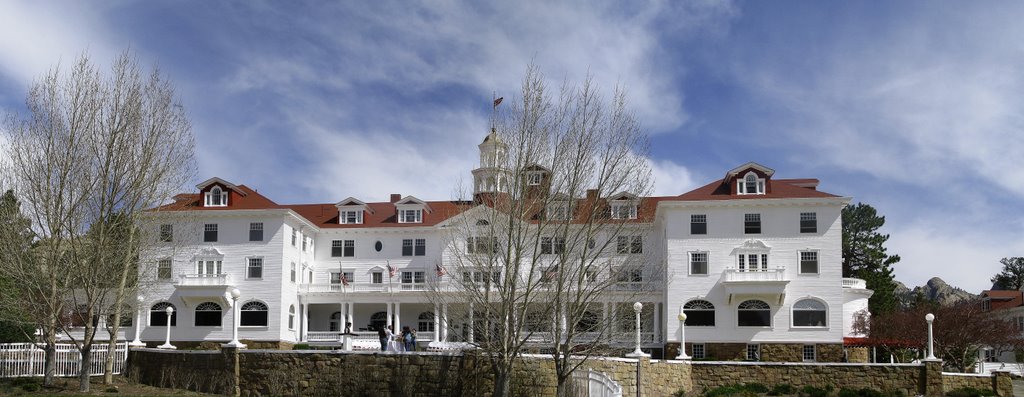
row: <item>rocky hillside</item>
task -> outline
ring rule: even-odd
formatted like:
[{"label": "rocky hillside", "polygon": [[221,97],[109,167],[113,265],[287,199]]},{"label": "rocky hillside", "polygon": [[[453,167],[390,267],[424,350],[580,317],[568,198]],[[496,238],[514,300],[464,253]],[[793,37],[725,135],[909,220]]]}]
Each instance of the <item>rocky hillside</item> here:
[{"label": "rocky hillside", "polygon": [[977,298],[977,296],[966,291],[948,284],[938,277],[933,277],[924,285],[910,289],[900,282],[896,281],[895,295],[904,307],[909,307],[915,300],[919,293],[927,300],[936,301],[943,305],[952,304],[958,301]]}]

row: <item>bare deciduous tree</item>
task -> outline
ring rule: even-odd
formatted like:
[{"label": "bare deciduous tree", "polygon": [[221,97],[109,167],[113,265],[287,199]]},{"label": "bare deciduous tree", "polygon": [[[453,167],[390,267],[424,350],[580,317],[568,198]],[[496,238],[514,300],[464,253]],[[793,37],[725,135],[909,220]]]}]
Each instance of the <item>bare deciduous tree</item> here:
[{"label": "bare deciduous tree", "polygon": [[[607,351],[623,334],[623,321],[615,321],[614,308],[646,296],[663,268],[647,259],[653,247],[643,245],[653,209],[645,200],[653,182],[646,157],[647,140],[634,116],[627,110],[624,92],[618,89],[610,99],[601,96],[589,77],[580,87],[564,84],[556,96],[548,92],[542,74],[531,65],[523,81],[521,94],[506,111],[497,114],[494,128],[481,147],[481,167],[475,173],[473,205],[447,223],[450,241],[443,258],[448,276],[440,278],[431,295],[435,303],[450,306],[449,319],[463,327],[464,339],[480,349],[495,378],[495,396],[509,396],[511,375],[523,349],[534,348],[550,353],[555,365],[560,396],[567,394],[572,372],[594,354]],[[626,324],[632,324],[632,309],[618,317],[628,316]]]},{"label": "bare deciduous tree", "polygon": [[[89,362],[100,316],[112,316],[110,348],[114,345],[123,311],[138,286],[138,265],[142,250],[155,240],[156,229],[142,211],[166,202],[194,175],[194,143],[190,123],[169,82],[156,69],[145,75],[134,57],[126,51],[113,60],[109,74],[105,76],[86,54],[81,56],[68,74],[56,67],[32,85],[27,100],[28,116],[11,115],[5,128],[9,160],[5,165],[10,185],[24,202],[26,212],[40,240],[35,265],[21,277],[29,291],[42,291],[48,319],[55,329],[62,330],[79,348],[83,362]],[[80,380],[81,391],[89,390],[89,367],[84,365]],[[106,381],[111,382],[112,356],[106,364]],[[85,330],[80,336],[77,331],[77,326]]]}]

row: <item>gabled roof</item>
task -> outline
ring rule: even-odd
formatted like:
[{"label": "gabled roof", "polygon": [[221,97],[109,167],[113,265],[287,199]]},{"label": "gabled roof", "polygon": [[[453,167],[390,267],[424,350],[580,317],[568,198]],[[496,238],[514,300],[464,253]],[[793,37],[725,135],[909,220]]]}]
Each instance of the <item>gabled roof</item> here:
[{"label": "gabled roof", "polygon": [[231,190],[239,192],[243,197],[247,194],[240,190],[237,186],[218,177],[213,177],[195,186],[201,191],[213,184],[219,184]]},{"label": "gabled roof", "polygon": [[202,206],[203,198],[200,193],[195,193],[179,194],[174,197],[175,202],[154,208],[152,211],[180,211],[193,210],[214,211],[237,210],[270,209],[278,209],[283,207],[245,185],[233,185],[231,191],[238,194],[238,196],[229,201],[227,206],[213,207],[208,207]]},{"label": "gabled roof", "polygon": [[731,200],[752,200],[798,198],[837,198],[841,196],[820,191],[810,187],[801,187],[813,185],[817,187],[817,179],[773,179],[771,188],[766,194],[748,195],[735,195],[730,193],[730,186],[722,181],[715,181],[686,193],[675,197],[674,200],[679,201]]},{"label": "gabled roof", "polygon": [[433,212],[428,203],[413,196],[409,195],[394,203],[395,206],[401,205],[414,204],[423,205],[425,212]]},{"label": "gabled roof", "polygon": [[424,212],[421,223],[398,223],[398,210],[394,203],[386,202],[376,202],[366,203],[367,211],[364,215],[362,224],[338,224],[339,207],[332,204],[306,204],[284,205],[280,207],[292,210],[318,227],[323,229],[342,228],[355,228],[406,227],[416,227],[433,226],[447,219],[460,213],[469,207],[468,202],[452,201],[431,201],[422,203],[434,210]]},{"label": "gabled roof", "polygon": [[611,195],[606,200],[613,201],[637,200],[638,196],[629,192],[622,191]]},{"label": "gabled roof", "polygon": [[356,206],[363,207],[367,211],[371,213],[373,212],[371,208],[364,202],[353,197],[349,197],[335,204],[336,207],[351,206]]},{"label": "gabled roof", "polygon": [[1006,309],[1015,307],[1024,306],[1024,291],[1014,290],[986,290],[981,293],[981,297],[989,299],[990,303],[990,307],[994,310]]},{"label": "gabled roof", "polygon": [[748,162],[727,172],[727,173],[724,179],[726,180],[730,179],[740,173],[747,170],[752,168],[757,170],[761,172],[770,177],[776,172],[772,169],[762,165],[755,162]]}]

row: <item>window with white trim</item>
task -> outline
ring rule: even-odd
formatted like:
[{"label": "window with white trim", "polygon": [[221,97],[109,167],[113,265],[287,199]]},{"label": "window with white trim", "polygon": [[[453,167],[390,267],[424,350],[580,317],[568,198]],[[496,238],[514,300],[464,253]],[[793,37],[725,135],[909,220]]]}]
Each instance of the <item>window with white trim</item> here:
[{"label": "window with white trim", "polygon": [[493,237],[467,237],[467,253],[472,254],[491,254],[499,252],[498,239]]},{"label": "window with white trim", "polygon": [[711,302],[700,299],[696,299],[688,302],[684,305],[683,310],[687,317],[684,324],[686,326],[715,326],[715,307]]},{"label": "window with white trim", "polygon": [[417,332],[435,332],[435,316],[433,312],[423,312],[418,315]]},{"label": "window with white trim", "polygon": [[744,234],[761,234],[761,219],[760,214],[744,214]]},{"label": "window with white trim", "polygon": [[161,224],[159,232],[159,242],[173,242],[173,226],[170,224]]},{"label": "window with white trim", "polygon": [[165,258],[158,261],[157,275],[157,279],[162,280],[170,280],[172,277],[172,260],[169,258]]},{"label": "window with white trim", "polygon": [[804,362],[816,362],[816,345],[803,345],[802,353],[802,357]]},{"label": "window with white trim", "polygon": [[425,239],[403,239],[402,252],[402,256],[425,256]]},{"label": "window with white trim", "polygon": [[703,343],[693,343],[691,346],[691,354],[692,358],[697,359],[702,359],[706,358],[706,345]]},{"label": "window with white trim", "polygon": [[634,202],[630,201],[630,202],[619,203],[615,203],[611,204],[611,215],[612,219],[637,219],[637,206]]},{"label": "window with white trim", "polygon": [[764,253],[741,253],[737,255],[737,267],[740,272],[745,272],[768,271],[768,254]]},{"label": "window with white trim", "polygon": [[247,258],[247,264],[246,279],[262,279],[263,271],[263,257],[255,257],[253,258]]},{"label": "window with white trim", "polygon": [[198,260],[196,267],[196,274],[201,275],[218,275],[222,274],[222,260]]},{"label": "window with white trim", "polygon": [[240,326],[260,326],[264,327],[268,326],[268,307],[265,303],[258,301],[249,301],[242,305],[240,309]]},{"label": "window with white trim", "polygon": [[708,252],[690,252],[690,275],[708,275]]},{"label": "window with white trim", "polygon": [[800,261],[800,274],[816,274],[819,272],[818,251],[799,251]]},{"label": "window with white trim", "polygon": [[341,224],[363,224],[363,210],[346,210],[344,211],[340,211],[339,216],[339,220]]},{"label": "window with white trim", "polygon": [[527,185],[536,186],[541,184],[542,176],[542,171],[529,171],[526,176],[527,181]]},{"label": "window with white trim", "polygon": [[738,318],[738,326],[743,327],[771,327],[771,316],[770,307],[765,301],[756,300],[748,300],[740,303],[737,310]]},{"label": "window with white trim", "polygon": [[212,302],[203,302],[196,306],[194,313],[194,326],[222,326],[223,311],[219,304]]},{"label": "window with white trim", "polygon": [[289,331],[294,329],[295,309],[294,305],[290,305],[289,307],[288,318],[288,327]]},{"label": "window with white trim", "polygon": [[204,224],[204,237],[203,242],[218,242],[218,224]]},{"label": "window with white trim", "polygon": [[402,271],[401,274],[400,279],[403,289],[417,289],[421,288],[425,282],[425,271]]},{"label": "window with white trim", "polygon": [[296,262],[291,262],[290,267],[290,280],[292,283],[296,282],[297,274]]},{"label": "window with white trim", "polygon": [[643,252],[643,241],[642,236],[617,236],[617,253],[622,254],[638,254]]},{"label": "window with white trim", "polygon": [[263,237],[264,225],[262,222],[254,222],[250,223],[249,236],[249,241],[263,241]]},{"label": "window with white trim", "polygon": [[816,212],[801,212],[800,215],[800,233],[817,233],[817,227]]},{"label": "window with white trim", "polygon": [[755,361],[760,361],[760,344],[746,344],[746,360]]},{"label": "window with white trim", "polygon": [[205,193],[205,207],[223,207],[228,205],[228,193],[224,191],[218,186],[214,186],[210,191]]},{"label": "window with white trim", "polygon": [[399,223],[422,223],[422,209],[403,209],[399,211]]},{"label": "window with white trim", "polygon": [[546,213],[547,220],[562,221],[569,220],[570,209],[568,203],[555,203],[548,206]]},{"label": "window with white trim", "polygon": [[822,302],[814,299],[806,298],[798,301],[794,303],[792,311],[793,327],[827,327],[827,306]]},{"label": "window with white trim", "polygon": [[291,232],[291,244],[293,247],[297,246],[297,231],[296,229],[292,229]]},{"label": "window with white trim", "polygon": [[763,178],[759,178],[754,172],[749,172],[741,179],[737,179],[738,184],[737,189],[738,194],[744,195],[755,194],[765,194],[765,181]]},{"label": "window with white trim", "polygon": [[690,231],[691,235],[707,235],[707,214],[692,214],[691,216]]},{"label": "window with white trim", "polygon": [[169,308],[175,309],[172,313],[170,317],[171,326],[176,326],[176,319],[178,312],[173,304],[166,302],[160,302],[153,305],[150,310],[149,321],[149,326],[167,326],[168,317],[166,313],[166,308],[171,307]]},{"label": "window with white trim", "polygon": [[378,271],[376,272],[372,272],[371,275],[371,283],[376,284],[382,284],[383,282],[383,272]]},{"label": "window with white trim", "polygon": [[562,254],[565,250],[566,245],[564,237],[541,237],[541,254]]}]

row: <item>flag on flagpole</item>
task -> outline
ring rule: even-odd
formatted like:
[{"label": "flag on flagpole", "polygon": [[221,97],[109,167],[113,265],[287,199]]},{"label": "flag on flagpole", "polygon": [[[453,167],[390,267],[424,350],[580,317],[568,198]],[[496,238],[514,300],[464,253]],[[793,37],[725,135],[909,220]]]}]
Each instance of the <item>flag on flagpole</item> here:
[{"label": "flag on flagpole", "polygon": [[503,97],[498,97],[500,98],[495,99],[493,103],[493,107],[498,107],[496,106],[500,105],[503,100]]},{"label": "flag on flagpole", "polygon": [[341,283],[343,286],[347,286],[349,285],[349,281],[346,276],[344,272],[342,272],[341,275],[341,280],[340,278]]},{"label": "flag on flagpole", "polygon": [[393,278],[396,274],[396,268],[391,265],[389,261],[387,263],[387,267],[389,275],[389,278]]},{"label": "flag on flagpole", "polygon": [[447,274],[446,269],[438,263],[439,264],[435,264],[436,275],[439,277],[442,277]]}]

